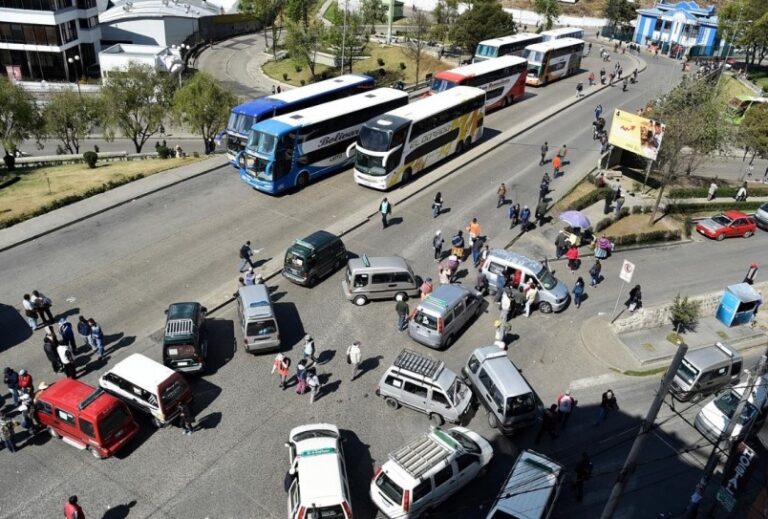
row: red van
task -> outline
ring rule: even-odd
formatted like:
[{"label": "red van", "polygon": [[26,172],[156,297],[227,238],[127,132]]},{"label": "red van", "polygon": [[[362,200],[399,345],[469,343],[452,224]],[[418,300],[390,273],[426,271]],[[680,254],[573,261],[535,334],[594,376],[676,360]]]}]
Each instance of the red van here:
[{"label": "red van", "polygon": [[99,389],[74,379],[62,379],[42,389],[35,395],[35,415],[40,424],[48,427],[50,434],[80,449],[88,449],[96,458],[106,458],[112,456],[137,434],[138,426],[125,403]]}]

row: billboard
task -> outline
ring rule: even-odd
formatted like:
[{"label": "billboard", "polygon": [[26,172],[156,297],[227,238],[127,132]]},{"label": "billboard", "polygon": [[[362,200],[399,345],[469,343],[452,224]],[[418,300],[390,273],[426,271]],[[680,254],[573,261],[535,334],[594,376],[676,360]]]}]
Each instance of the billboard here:
[{"label": "billboard", "polygon": [[726,510],[732,512],[739,497],[743,492],[757,466],[757,457],[755,451],[748,447],[744,442],[740,442],[736,447],[729,461],[730,466],[726,466],[720,487],[717,494],[717,499]]},{"label": "billboard", "polygon": [[615,110],[609,133],[609,140],[610,144],[651,160],[656,160],[665,129],[664,124],[621,110]]}]

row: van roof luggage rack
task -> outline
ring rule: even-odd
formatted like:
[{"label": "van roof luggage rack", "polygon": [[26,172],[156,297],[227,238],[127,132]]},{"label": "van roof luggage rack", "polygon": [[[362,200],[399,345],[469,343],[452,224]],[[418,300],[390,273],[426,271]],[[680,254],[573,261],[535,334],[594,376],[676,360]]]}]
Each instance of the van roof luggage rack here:
[{"label": "van roof luggage rack", "polygon": [[431,437],[431,433],[427,433],[409,442],[404,446],[389,454],[389,459],[396,463],[407,473],[414,478],[419,479],[427,472],[440,462],[448,458],[451,454],[447,447]]},{"label": "van roof luggage rack", "polygon": [[192,319],[175,319],[167,322],[166,326],[165,335],[168,336],[191,335],[193,332],[194,323],[193,323]]},{"label": "van roof luggage rack", "polygon": [[394,366],[420,375],[429,378],[433,378],[441,371],[444,366],[443,362],[423,355],[408,349],[403,349],[398,355],[394,362]]}]

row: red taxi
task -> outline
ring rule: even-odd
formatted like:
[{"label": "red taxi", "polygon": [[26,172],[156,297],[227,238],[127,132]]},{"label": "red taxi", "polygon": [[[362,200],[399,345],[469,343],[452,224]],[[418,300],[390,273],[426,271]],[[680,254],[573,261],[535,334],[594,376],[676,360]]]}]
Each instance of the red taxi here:
[{"label": "red taxi", "polygon": [[35,396],[35,415],[38,422],[49,429],[50,435],[78,448],[90,450],[96,458],[106,458],[112,456],[137,434],[138,426],[125,403],[97,388],[73,379],[61,379],[48,386],[42,386]]},{"label": "red taxi", "polygon": [[720,241],[727,237],[734,237],[741,236],[748,238],[754,234],[756,230],[756,223],[753,218],[742,212],[733,210],[723,212],[723,213],[701,221],[697,223],[696,228],[697,232],[707,237]]}]

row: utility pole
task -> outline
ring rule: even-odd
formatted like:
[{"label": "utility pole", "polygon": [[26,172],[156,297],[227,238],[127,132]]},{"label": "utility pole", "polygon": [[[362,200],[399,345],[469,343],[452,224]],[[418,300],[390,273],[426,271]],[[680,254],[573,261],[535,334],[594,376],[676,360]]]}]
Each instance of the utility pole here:
[{"label": "utility pole", "polygon": [[641,426],[623,467],[618,476],[610,496],[602,513],[601,519],[611,519],[615,512],[622,494],[630,478],[635,471],[638,458],[646,438],[651,431],[657,415],[668,391],[669,386],[673,379],[689,347],[684,342],[680,342],[676,353],[662,380],[658,391]]},{"label": "utility pole", "polygon": [[392,30],[394,18],[395,0],[389,0],[388,16],[387,39],[387,43],[388,45],[392,43]]}]

